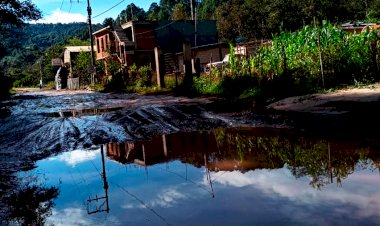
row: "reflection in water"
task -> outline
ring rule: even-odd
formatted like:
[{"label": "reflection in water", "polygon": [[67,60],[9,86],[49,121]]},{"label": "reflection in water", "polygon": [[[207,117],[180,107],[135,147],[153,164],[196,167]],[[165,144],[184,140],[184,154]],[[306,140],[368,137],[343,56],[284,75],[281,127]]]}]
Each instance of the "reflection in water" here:
[{"label": "reflection in water", "polygon": [[[158,136],[146,141],[105,144],[100,150],[84,151],[75,151],[38,162],[38,167],[29,174],[43,172],[48,186],[59,188],[60,194],[56,199],[56,205],[52,211],[52,216],[47,218],[46,223],[58,225],[258,225],[341,225],[345,223],[375,225],[380,219],[380,182],[378,173],[373,171],[379,169],[379,141],[342,141],[301,137],[291,131],[285,130],[241,128],[239,129],[218,129],[210,131],[188,132]],[[47,192],[54,199],[54,192]]]},{"label": "reflection in water", "polygon": [[[108,189],[108,185],[105,167],[105,161],[104,157],[103,144],[101,147],[102,171],[101,175],[103,181],[104,195],[99,197],[98,198],[97,194],[95,198],[89,198],[87,201],[87,213],[89,214],[93,214],[101,212],[109,212],[109,204]],[[95,209],[91,209],[91,206],[95,207],[93,208]],[[99,204],[100,201],[100,206]]]},{"label": "reflection in water", "polygon": [[[368,147],[363,147],[361,143],[341,141],[318,140],[301,137],[288,131],[278,131],[270,129],[217,129],[212,131],[193,132],[189,133],[185,132],[154,137],[149,141],[119,144],[115,143],[107,143],[107,154],[109,158],[124,164],[134,163],[139,165],[146,166],[173,161],[178,159],[185,163],[191,164],[197,167],[203,167],[211,171],[231,171],[238,170],[242,172],[258,169],[278,169],[286,165],[297,179],[308,175],[311,179],[310,184],[315,188],[320,188],[327,184],[335,182],[340,186],[343,179],[354,172],[356,164],[368,165],[373,164],[377,169],[380,153]],[[371,158],[373,162],[367,161]]]},{"label": "reflection in water", "polygon": [[[1,196],[2,205],[0,217],[2,225],[14,225],[14,223],[25,226],[34,225],[45,225],[46,220],[52,213],[52,209],[55,205],[53,201],[58,195],[60,193],[56,187],[46,187],[33,183],[34,179],[27,178],[27,180],[19,181],[15,182],[15,183],[11,190],[3,190],[0,192],[7,192],[2,198]],[[15,178],[12,179],[16,180]]]},{"label": "reflection in water", "polygon": [[47,113],[46,115],[49,117],[79,117],[95,115],[104,114],[102,113],[116,111],[123,109],[122,107],[115,107],[113,108],[94,108],[75,110],[67,111],[63,112],[59,112]]}]

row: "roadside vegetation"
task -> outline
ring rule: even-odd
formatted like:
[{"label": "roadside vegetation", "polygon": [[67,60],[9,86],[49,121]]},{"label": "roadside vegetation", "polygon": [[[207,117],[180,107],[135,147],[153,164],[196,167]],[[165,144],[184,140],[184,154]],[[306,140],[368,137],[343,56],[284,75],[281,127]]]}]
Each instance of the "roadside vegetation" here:
[{"label": "roadside vegetation", "polygon": [[282,32],[274,37],[271,44],[260,47],[255,55],[242,59],[236,59],[231,46],[229,65],[221,69],[213,70],[208,74],[195,79],[194,86],[195,90],[202,94],[213,94],[231,97],[252,97],[279,98],[287,96],[304,94],[349,85],[366,84],[379,81],[379,69],[380,65],[379,56],[379,41],[376,31],[368,31],[352,35],[329,23],[325,22],[319,26],[305,26],[297,32]]},{"label": "roadside vegetation", "polygon": [[[379,46],[375,32],[366,32],[355,35],[350,35],[342,31],[338,26],[344,22],[355,21],[378,22],[380,17],[380,0],[357,1],[349,0],[344,2],[327,0],[322,1],[244,0],[206,0],[196,3],[189,0],[173,1],[163,0],[158,3],[153,2],[147,11],[131,3],[117,15],[116,19],[106,18],[102,24],[94,25],[94,30],[110,25],[112,26],[132,20],[181,20],[190,19],[191,3],[196,4],[198,20],[216,20],[218,35],[221,42],[237,43],[265,39],[272,40],[271,45],[263,46],[250,58],[240,60],[231,53],[230,63],[221,70],[215,70],[206,75],[194,78],[193,89],[184,95],[215,95],[238,98],[246,98],[250,97],[268,99],[314,92],[342,86],[371,83],[379,80]],[[41,76],[45,87],[54,87],[52,83],[58,67],[51,65],[51,59],[61,56],[64,45],[89,45],[89,38],[86,23],[60,24],[26,24],[27,19],[40,19],[41,13],[33,6],[36,14],[19,21],[7,21],[1,18],[1,36],[3,41],[0,45],[0,71],[12,81],[13,87],[38,87]],[[104,78],[105,70],[101,61],[96,66],[98,74],[97,79],[98,84],[90,85],[90,76],[87,70],[90,63],[89,54],[81,53],[73,69],[73,74],[81,79],[81,87],[107,91],[151,93],[173,90],[177,92],[184,91],[181,87],[182,77],[170,75],[165,77],[166,88],[157,88],[152,69],[145,67],[137,68],[135,64],[123,69],[114,64],[110,69],[112,77]],[[8,95],[9,82],[1,84],[0,91],[3,96]],[[24,26],[20,28],[9,26],[13,24]]]}]

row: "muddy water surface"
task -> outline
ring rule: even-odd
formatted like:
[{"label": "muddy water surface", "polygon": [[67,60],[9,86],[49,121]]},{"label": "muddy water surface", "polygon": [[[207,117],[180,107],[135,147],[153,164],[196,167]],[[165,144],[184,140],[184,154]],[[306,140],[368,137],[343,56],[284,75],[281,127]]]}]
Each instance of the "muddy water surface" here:
[{"label": "muddy water surface", "polygon": [[203,107],[210,100],[169,97],[142,97],[131,95],[86,94],[82,96],[64,96],[22,95],[4,104],[8,113],[1,120],[1,143],[0,215],[2,224],[49,225],[262,225],[377,225],[380,221],[380,178],[379,174],[380,142],[375,139],[345,139],[311,136],[283,128],[262,127],[265,123],[259,120],[241,126],[241,121],[207,110]]}]

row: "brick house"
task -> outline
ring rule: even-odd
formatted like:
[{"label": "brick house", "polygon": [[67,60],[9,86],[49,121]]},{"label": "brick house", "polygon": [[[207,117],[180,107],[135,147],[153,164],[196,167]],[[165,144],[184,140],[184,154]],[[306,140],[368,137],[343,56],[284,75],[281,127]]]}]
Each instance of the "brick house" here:
[{"label": "brick house", "polygon": [[[183,42],[190,42],[192,47],[199,46],[203,46],[209,52],[213,45],[217,47],[214,51],[218,53],[217,55],[222,54],[217,43],[216,21],[198,21],[196,25],[194,21],[130,21],[112,29],[108,27],[103,28],[93,33],[97,50],[96,59],[105,61],[106,74],[110,75],[107,66],[107,59],[112,59],[119,63],[124,67],[136,64],[138,67],[148,65],[155,71],[155,61],[154,48],[157,46],[162,54],[174,54],[182,52]],[[202,58],[204,62],[200,63],[206,63],[210,60],[207,53],[207,57]],[[198,48],[198,52],[202,50],[202,48]],[[197,26],[197,32],[194,31]],[[223,56],[219,56],[215,58],[220,58]],[[178,60],[175,61],[178,65]]]}]

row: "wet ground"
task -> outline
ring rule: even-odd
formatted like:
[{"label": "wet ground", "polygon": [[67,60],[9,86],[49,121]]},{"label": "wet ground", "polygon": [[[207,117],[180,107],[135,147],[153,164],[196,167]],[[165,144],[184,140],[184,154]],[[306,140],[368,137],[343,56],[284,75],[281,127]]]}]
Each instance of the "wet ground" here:
[{"label": "wet ground", "polygon": [[[229,101],[212,98],[193,98],[166,96],[144,96],[133,94],[105,94],[89,92],[48,92],[24,92],[0,104],[0,175],[0,216],[3,224],[14,223],[29,225],[41,224],[68,225],[208,225],[306,225],[375,225],[380,222],[379,179],[380,140],[376,132],[357,131],[362,135],[356,137],[353,126],[348,134],[330,136],[332,131],[341,129],[342,123],[322,128],[317,121],[308,124],[307,118],[317,116],[284,114],[256,107],[252,101]],[[336,121],[330,117],[319,117],[311,119],[325,120]]]}]

